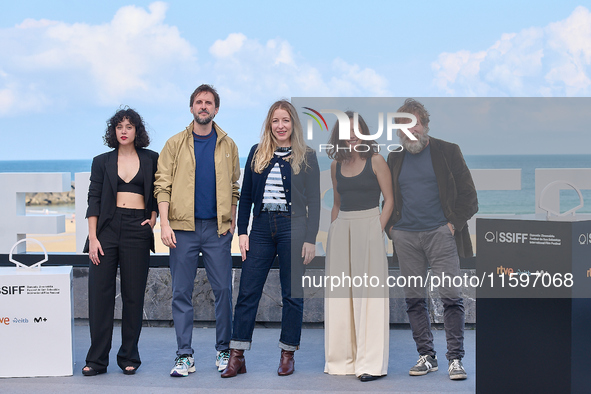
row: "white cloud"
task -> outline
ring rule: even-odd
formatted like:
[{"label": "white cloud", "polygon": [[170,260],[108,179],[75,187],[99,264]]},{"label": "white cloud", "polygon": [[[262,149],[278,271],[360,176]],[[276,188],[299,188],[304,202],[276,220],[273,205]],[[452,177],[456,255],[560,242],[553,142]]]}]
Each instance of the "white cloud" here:
[{"label": "white cloud", "polygon": [[[124,100],[134,99],[159,101],[178,89],[172,85],[170,79],[179,68],[196,68],[195,50],[188,41],[181,37],[177,28],[164,23],[167,5],[161,2],[154,2],[146,9],[134,6],[121,7],[109,23],[94,25],[83,23],[68,23],[57,21],[27,19],[14,28],[0,29],[0,52],[12,55],[0,58],[0,66],[6,75],[0,82],[0,89],[4,95],[13,97],[11,104],[13,108],[29,109],[30,100],[23,99],[33,93],[56,97],[71,95],[84,97],[90,95],[101,104],[118,105]],[[30,83],[37,86],[31,91]]]},{"label": "white cloud", "polygon": [[375,95],[380,96],[386,96],[388,93],[386,88],[387,84],[387,79],[379,74],[374,70],[370,68],[361,69],[360,65],[354,64],[352,65],[339,58],[333,61],[333,68],[340,77],[332,78],[336,85],[337,84],[346,86],[348,87],[344,90],[353,93],[364,90],[371,92]]},{"label": "white cloud", "polygon": [[8,113],[13,107],[14,103],[14,94],[12,90],[8,89],[4,89],[0,90],[0,115],[4,115]]},{"label": "white cloud", "polygon": [[210,53],[214,56],[218,58],[225,58],[230,56],[240,50],[244,43],[246,39],[245,35],[241,33],[232,33],[224,40],[216,40],[210,49]]},{"label": "white cloud", "polygon": [[441,53],[431,67],[435,74],[434,85],[449,95],[470,96],[586,96],[591,93],[591,14],[587,8],[578,6],[568,18],[550,24],[545,27],[532,27],[513,34],[503,34],[499,40],[484,51],[472,52],[464,50],[453,53]]},{"label": "white cloud", "polygon": [[18,28],[23,29],[38,28],[42,28],[57,24],[60,22],[44,19],[38,20],[27,18],[20,24],[15,27]]},{"label": "white cloud", "polygon": [[33,110],[37,110],[43,108],[48,105],[50,101],[46,94],[40,91],[39,86],[33,82],[20,82],[13,76],[0,69],[0,116],[9,116],[18,113]]},{"label": "white cloud", "polygon": [[120,8],[110,21],[102,24],[74,23],[44,19],[26,19],[14,27],[0,29],[0,53],[10,54],[0,58],[0,116],[17,116],[28,111],[42,112],[65,110],[73,106],[117,106],[121,104],[139,105],[143,103],[159,105],[185,100],[187,82],[211,81],[219,90],[225,103],[246,106],[266,105],[277,98],[296,96],[385,96],[390,95],[386,78],[371,68],[339,58],[318,65],[315,59],[304,59],[287,40],[278,37],[261,41],[249,38],[243,33],[235,32],[213,42],[199,65],[195,47],[181,35],[176,26],[165,24],[167,4],[155,1],[147,7],[127,6]]},{"label": "white cloud", "polygon": [[231,104],[256,105],[261,102],[268,102],[281,97],[300,96],[350,96],[355,95],[378,96],[388,95],[387,80],[371,68],[363,68],[356,64],[350,64],[341,59],[335,59],[327,70],[321,70],[297,54],[289,42],[280,38],[271,39],[264,43],[254,39],[250,39],[241,33],[231,33],[223,40],[217,40],[210,48],[210,53],[216,58],[211,68],[217,86]]}]

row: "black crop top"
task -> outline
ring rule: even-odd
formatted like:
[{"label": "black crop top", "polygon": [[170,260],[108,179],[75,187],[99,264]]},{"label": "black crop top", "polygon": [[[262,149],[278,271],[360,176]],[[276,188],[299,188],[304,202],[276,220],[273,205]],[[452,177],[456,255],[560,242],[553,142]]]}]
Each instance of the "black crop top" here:
[{"label": "black crop top", "polygon": [[337,184],[337,190],[340,196],[341,202],[340,211],[355,211],[371,209],[378,206],[381,190],[376,176],[373,171],[371,158],[367,158],[364,168],[361,173],[352,177],[343,176],[341,172],[341,163],[337,162],[336,174]]},{"label": "black crop top", "polygon": [[117,186],[117,192],[128,192],[137,194],[144,195],[144,185],[143,178],[141,174],[141,164],[140,168],[135,176],[132,180],[128,182],[124,182],[118,174],[117,179],[118,177]]}]

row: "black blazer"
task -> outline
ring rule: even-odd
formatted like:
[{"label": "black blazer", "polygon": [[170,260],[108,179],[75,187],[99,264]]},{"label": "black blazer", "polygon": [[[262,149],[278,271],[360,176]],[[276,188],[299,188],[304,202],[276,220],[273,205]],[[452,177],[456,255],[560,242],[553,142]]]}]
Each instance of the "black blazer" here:
[{"label": "black blazer", "polygon": [[[116,207],[117,180],[118,174],[117,159],[118,161],[118,152],[117,149],[97,156],[93,159],[91,170],[90,183],[88,194],[88,206],[86,214],[86,218],[93,216],[98,216],[97,231],[97,236],[105,229],[112,219],[114,215]],[[158,153],[147,149],[137,149],[138,156],[140,160],[140,169],[143,175],[145,208],[145,218],[150,219],[152,210],[158,212],[157,205],[157,201],[154,197],[154,188],[155,174],[157,169]],[[89,240],[88,237],[82,253],[88,253],[89,249]],[[154,253],[154,239],[152,236],[151,249]]]},{"label": "black blazer", "polygon": [[[469,170],[458,145],[431,137],[429,141],[432,163],[438,186],[441,205],[446,219],[456,227],[455,236],[459,257],[470,257],[474,255],[467,222],[478,210],[478,204],[477,193]],[[391,172],[395,206],[387,226],[388,229],[401,219],[402,203],[402,196],[398,179],[406,152],[391,152],[388,156],[388,165]]]},{"label": "black blazer", "polygon": [[244,173],[240,196],[237,222],[239,235],[246,234],[249,222],[252,207],[254,206],[252,213],[254,218],[261,213],[263,195],[267,178],[275,163],[279,163],[286,199],[291,217],[307,216],[305,242],[315,244],[320,221],[320,172],[315,151],[309,148],[306,151],[306,161],[308,166],[304,168],[296,175],[292,175],[291,167],[289,162],[274,156],[261,174],[256,173],[251,167],[258,144],[251,148],[244,170]]}]

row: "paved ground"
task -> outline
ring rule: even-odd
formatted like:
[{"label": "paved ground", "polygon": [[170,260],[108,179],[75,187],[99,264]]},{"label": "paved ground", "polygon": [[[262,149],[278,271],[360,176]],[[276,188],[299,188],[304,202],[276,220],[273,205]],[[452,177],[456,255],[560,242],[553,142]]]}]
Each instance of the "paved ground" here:
[{"label": "paved ground", "polygon": [[[443,331],[434,331],[436,348],[441,362],[440,370],[421,377],[410,377],[407,370],[416,362],[417,354],[409,329],[394,329],[390,331],[390,357],[388,375],[380,380],[369,382],[361,382],[353,376],[331,376],[323,373],[324,359],[324,330],[315,328],[304,329],[302,335],[302,347],[296,354],[296,372],[288,377],[279,377],[276,373],[280,351],[277,345],[279,330],[275,328],[257,328],[254,334],[252,350],[245,353],[248,373],[229,379],[221,379],[215,367],[215,352],[214,348],[215,330],[211,328],[195,328],[193,337],[197,372],[184,378],[173,378],[168,375],[175,357],[176,344],[174,328],[144,327],[140,341],[140,349],[143,363],[135,376],[124,375],[117,366],[115,357],[120,341],[120,329],[115,327],[111,364],[107,374],[85,378],[81,373],[89,343],[88,326],[75,326],[75,357],[77,361],[73,376],[68,377],[0,379],[0,393],[129,393],[208,392],[227,392],[231,390],[239,393],[304,392],[381,392],[404,393],[474,393],[476,380],[475,371],[475,330],[467,330],[465,343],[466,355],[463,361],[469,378],[464,381],[452,381],[448,379],[445,357],[445,335]],[[31,355],[31,362],[49,362],[52,360],[36,360],[35,355]]]}]

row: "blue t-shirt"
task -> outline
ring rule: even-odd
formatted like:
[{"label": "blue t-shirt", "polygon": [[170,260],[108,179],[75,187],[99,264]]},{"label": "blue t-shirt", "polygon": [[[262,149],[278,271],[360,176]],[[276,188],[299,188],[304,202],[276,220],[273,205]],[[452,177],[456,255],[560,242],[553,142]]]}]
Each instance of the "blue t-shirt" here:
[{"label": "blue t-shirt", "polygon": [[402,204],[401,218],[394,226],[395,229],[410,231],[427,231],[435,229],[443,225],[447,224],[448,220],[444,216],[439,196],[439,191],[436,177],[433,168],[430,151],[430,144],[427,147],[417,154],[406,153],[404,159],[398,179],[402,196],[403,206]]},{"label": "blue t-shirt", "polygon": [[206,136],[201,136],[193,133],[194,141],[195,167],[195,188],[194,215],[196,219],[211,219],[217,217],[216,193],[216,181],[214,157],[215,147],[217,139],[217,134],[212,126],[212,131]]}]

